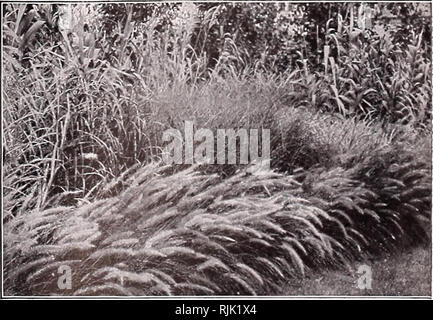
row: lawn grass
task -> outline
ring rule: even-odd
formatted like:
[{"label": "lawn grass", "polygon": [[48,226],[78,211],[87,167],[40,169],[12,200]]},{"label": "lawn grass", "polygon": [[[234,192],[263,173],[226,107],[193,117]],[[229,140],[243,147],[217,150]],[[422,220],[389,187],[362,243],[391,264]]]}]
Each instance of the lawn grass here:
[{"label": "lawn grass", "polygon": [[[281,295],[294,296],[299,296],[303,295],[310,296],[316,295],[331,296],[431,296],[431,248],[423,246],[411,249],[405,252],[401,252],[353,264],[351,270],[346,271],[326,270],[316,271],[302,279],[293,279],[289,281],[282,288]],[[366,265],[371,267],[372,275],[371,289],[362,289],[358,288],[358,280],[361,274],[356,273],[360,265]]]}]

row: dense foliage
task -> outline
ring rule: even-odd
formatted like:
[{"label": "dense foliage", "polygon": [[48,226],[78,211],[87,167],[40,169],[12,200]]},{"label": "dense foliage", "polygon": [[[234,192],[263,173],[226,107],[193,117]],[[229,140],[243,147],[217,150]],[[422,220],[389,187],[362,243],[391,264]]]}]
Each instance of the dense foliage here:
[{"label": "dense foliage", "polygon": [[[429,242],[431,204],[431,18],[428,4],[375,4],[188,3],[181,4],[154,4],[4,5],[3,16],[3,201],[5,287],[8,294],[270,294],[288,277],[302,276],[316,268],[348,266],[350,261]],[[187,119],[204,128],[271,128],[271,169],[237,165],[164,167],[160,164],[163,129],[182,128]],[[62,264],[71,265],[74,279],[72,291],[59,291],[53,272]]]}]

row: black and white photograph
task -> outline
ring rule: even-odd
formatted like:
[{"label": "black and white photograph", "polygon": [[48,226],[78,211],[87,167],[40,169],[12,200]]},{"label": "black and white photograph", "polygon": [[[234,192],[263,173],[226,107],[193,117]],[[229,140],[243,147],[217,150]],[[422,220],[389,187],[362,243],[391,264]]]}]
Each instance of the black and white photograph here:
[{"label": "black and white photograph", "polygon": [[224,305],[218,309],[188,305],[188,299],[234,299],[238,298],[319,299],[432,299],[432,2],[300,2],[265,1],[11,2],[1,3],[2,227],[2,299],[139,299],[183,298],[185,302],[166,312],[181,316],[193,315],[205,318],[213,312],[220,316],[256,314],[255,304]]}]

